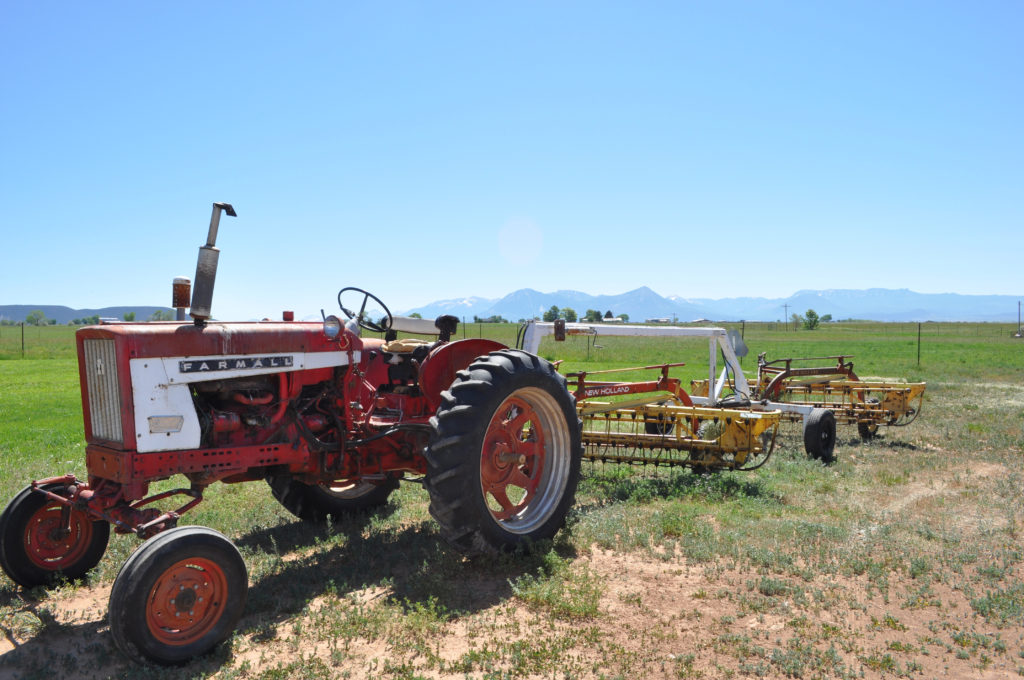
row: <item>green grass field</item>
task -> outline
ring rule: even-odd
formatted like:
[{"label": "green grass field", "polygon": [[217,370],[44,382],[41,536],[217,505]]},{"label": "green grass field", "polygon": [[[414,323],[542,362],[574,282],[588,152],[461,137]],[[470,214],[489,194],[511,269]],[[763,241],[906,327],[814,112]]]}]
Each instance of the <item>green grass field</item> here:
[{"label": "green grass field", "polygon": [[[211,655],[179,669],[142,668],[120,658],[106,632],[106,598],[117,571],[138,543],[133,537],[113,536],[107,554],[85,583],[25,592],[0,575],[0,677],[257,678],[779,678],[1024,677],[1024,472],[1024,342],[1012,339],[1011,325],[923,324],[918,365],[918,324],[843,323],[790,333],[769,324],[747,324],[743,332],[751,351],[743,365],[753,371],[758,351],[769,357],[851,355],[860,375],[929,382],[921,417],[907,428],[883,428],[876,440],[861,442],[854,427],[838,431],[837,462],[828,467],[805,457],[798,425],[784,425],[781,450],[759,471],[701,476],[689,472],[585,464],[576,506],[563,533],[530,555],[467,562],[440,543],[421,487],[404,484],[384,511],[321,528],[297,522],[273,500],[265,484],[220,485],[182,523],[213,526],[237,542],[249,569],[250,595],[239,631]],[[80,399],[71,328],[26,329],[24,360],[18,328],[3,327],[0,331],[0,491],[4,503],[33,478],[85,471]],[[707,343],[603,338],[544,343],[541,354],[563,361],[562,372],[684,361],[680,377],[706,377]],[[468,325],[461,334],[514,342],[515,325]]]}]

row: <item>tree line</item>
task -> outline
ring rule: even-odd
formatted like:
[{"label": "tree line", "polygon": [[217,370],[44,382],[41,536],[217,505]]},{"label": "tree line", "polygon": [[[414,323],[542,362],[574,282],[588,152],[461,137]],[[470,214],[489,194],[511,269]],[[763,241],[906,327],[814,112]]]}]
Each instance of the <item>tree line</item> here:
[{"label": "tree line", "polygon": [[[56,319],[48,319],[42,310],[33,310],[26,317],[23,323],[9,319],[0,319],[0,325],[11,326],[21,323],[31,326],[47,326],[57,325]],[[99,314],[85,317],[72,319],[66,325],[94,325],[100,322]],[[156,310],[146,321],[168,321],[174,319],[174,313],[164,310]],[[136,312],[126,312],[123,316],[123,321],[136,321]]]},{"label": "tree line", "polygon": [[[574,308],[568,307],[560,308],[556,305],[552,305],[539,319],[546,322],[552,322],[559,319],[563,319],[568,322],[584,321],[589,322],[599,322],[616,318],[626,322],[629,318],[627,314],[620,314],[615,318],[609,309],[602,315],[601,310],[588,309],[581,319]],[[488,317],[480,317],[474,314],[473,323],[507,323],[510,322],[500,315],[495,315]],[[527,319],[519,319],[519,323],[524,323]],[[533,320],[538,320],[537,316]]]}]

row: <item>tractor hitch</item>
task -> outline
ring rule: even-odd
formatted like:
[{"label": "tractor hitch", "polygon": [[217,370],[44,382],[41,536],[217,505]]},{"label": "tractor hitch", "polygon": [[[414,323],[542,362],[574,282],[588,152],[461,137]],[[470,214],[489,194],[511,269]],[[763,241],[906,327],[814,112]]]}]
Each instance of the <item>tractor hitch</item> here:
[{"label": "tractor hitch", "polygon": [[[95,490],[70,474],[31,482],[31,486],[34,491],[61,505],[61,531],[71,534],[71,510],[83,511],[92,519],[105,521],[114,526],[115,532],[123,534],[133,533],[144,539],[176,526],[178,521],[183,514],[203,501],[203,487],[173,489],[153,495],[130,504],[125,502],[121,485],[101,482]],[[176,495],[185,495],[192,499],[176,510],[163,512],[153,508],[142,509],[144,506]],[[45,487],[62,487],[65,493],[56,493]]]}]

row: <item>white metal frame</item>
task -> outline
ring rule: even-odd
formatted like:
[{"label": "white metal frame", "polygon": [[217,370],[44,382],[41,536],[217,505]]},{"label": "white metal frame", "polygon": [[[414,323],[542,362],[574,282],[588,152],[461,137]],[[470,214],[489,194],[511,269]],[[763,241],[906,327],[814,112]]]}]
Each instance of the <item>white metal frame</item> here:
[{"label": "white metal frame", "polygon": [[[644,326],[592,323],[565,323],[566,335],[590,335],[599,336],[707,338],[709,350],[709,384],[708,397],[690,396],[695,405],[714,407],[719,404],[728,373],[732,373],[735,393],[749,400],[750,388],[726,330],[718,327],[680,327]],[[551,322],[528,321],[524,332],[522,349],[537,355],[542,338],[555,334],[555,324]],[[749,404],[750,410],[777,410],[801,414],[805,420],[814,407],[810,406],[763,400]],[[718,353],[715,349],[720,349],[726,363],[720,375],[716,379]]]}]

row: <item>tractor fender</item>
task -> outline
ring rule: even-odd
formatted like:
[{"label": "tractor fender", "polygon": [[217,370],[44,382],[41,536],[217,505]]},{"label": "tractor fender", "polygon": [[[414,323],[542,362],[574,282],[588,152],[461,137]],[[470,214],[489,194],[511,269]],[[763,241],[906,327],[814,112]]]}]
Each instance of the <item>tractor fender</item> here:
[{"label": "tractor fender", "polygon": [[423,361],[420,367],[419,382],[421,390],[433,410],[437,409],[441,402],[440,394],[452,384],[458,371],[465,369],[476,358],[494,351],[507,349],[507,345],[488,339],[465,339],[441,345],[433,350]]}]

